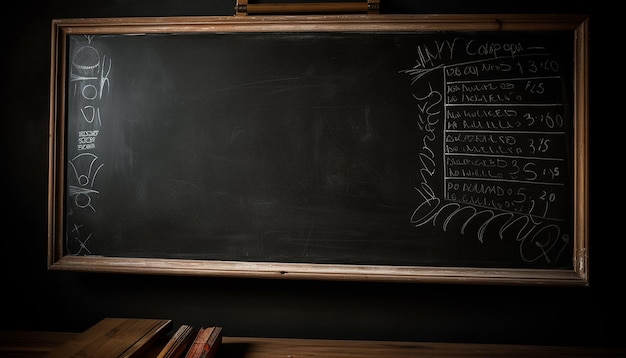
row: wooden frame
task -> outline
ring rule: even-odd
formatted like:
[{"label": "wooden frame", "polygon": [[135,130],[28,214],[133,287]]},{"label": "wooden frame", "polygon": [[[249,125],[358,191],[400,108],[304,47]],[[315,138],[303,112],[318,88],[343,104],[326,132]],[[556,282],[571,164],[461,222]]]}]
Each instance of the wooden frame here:
[{"label": "wooden frame", "polygon": [[[570,15],[365,15],[196,17],[130,18],[98,19],[61,19],[52,21],[51,56],[49,169],[48,198],[48,267],[52,270],[70,271],[264,278],[414,282],[441,283],[587,286],[589,267],[588,120],[588,22],[586,16]],[[370,265],[224,261],[67,255],[64,246],[67,185],[65,175],[67,158],[66,147],[67,115],[68,35],[173,33],[178,32],[250,32],[260,33],[283,32],[388,32],[408,32],[465,31],[469,32],[492,31],[566,31],[574,33],[574,121],[573,228],[574,242],[573,269],[546,269]]]}]

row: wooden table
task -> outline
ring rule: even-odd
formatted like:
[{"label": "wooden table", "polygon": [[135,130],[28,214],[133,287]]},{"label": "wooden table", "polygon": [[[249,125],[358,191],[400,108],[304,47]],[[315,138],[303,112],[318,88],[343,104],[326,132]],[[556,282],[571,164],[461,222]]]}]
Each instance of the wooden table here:
[{"label": "wooden table", "polygon": [[[217,355],[218,358],[311,358],[321,357],[348,358],[449,357],[600,357],[626,357],[626,349],[591,348],[487,344],[445,343],[335,340],[279,338],[224,337]],[[79,333],[27,331],[0,331],[0,357],[43,357],[56,348],[76,337]],[[162,346],[160,341],[145,357],[155,357]]]}]

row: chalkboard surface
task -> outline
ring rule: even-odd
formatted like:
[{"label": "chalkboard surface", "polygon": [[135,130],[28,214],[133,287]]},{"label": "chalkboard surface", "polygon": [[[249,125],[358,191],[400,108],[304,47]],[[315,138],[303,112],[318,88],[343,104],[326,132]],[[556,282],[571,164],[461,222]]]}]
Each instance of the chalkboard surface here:
[{"label": "chalkboard surface", "polygon": [[65,170],[62,255],[183,260],[319,264],[575,270],[575,239],[575,43],[573,31],[391,31],[223,31],[71,34],[65,35],[67,64],[65,75],[66,109]]}]

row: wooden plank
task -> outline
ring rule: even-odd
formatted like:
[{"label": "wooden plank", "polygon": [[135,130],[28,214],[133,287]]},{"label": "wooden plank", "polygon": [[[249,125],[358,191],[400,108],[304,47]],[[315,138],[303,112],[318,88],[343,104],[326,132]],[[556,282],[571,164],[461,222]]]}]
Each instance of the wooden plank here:
[{"label": "wooden plank", "polygon": [[49,353],[46,357],[135,357],[142,353],[154,340],[167,332],[172,326],[171,320],[151,319],[106,318],[62,346]]},{"label": "wooden plank", "polygon": [[509,357],[524,358],[528,357],[565,358],[575,358],[626,357],[626,350],[617,348],[597,348],[587,347],[492,344],[454,343],[379,341],[341,340],[274,338],[232,337],[224,337],[218,354],[220,358],[236,357],[257,358],[289,357],[296,358],[320,358],[324,357],[345,358],[375,358],[436,357]]},{"label": "wooden plank", "polygon": [[[253,358],[286,357],[301,358],[332,357],[343,358],[352,357],[357,358],[431,357],[548,357],[552,358],[565,357],[569,358],[584,357],[596,358],[607,357],[626,357],[626,348],[522,345],[501,344],[452,343],[420,342],[335,340],[278,338],[232,337],[223,337],[218,356],[220,358]],[[77,338],[81,333],[34,331],[0,331],[0,357],[44,357],[47,352]],[[144,357],[156,357],[159,351],[167,343],[167,336],[159,337],[162,342],[153,344]]]},{"label": "wooden plank", "polygon": [[[143,333],[136,342],[131,345],[120,357],[136,357],[143,353],[146,348],[158,337],[166,333],[172,326],[171,320],[151,320],[151,322],[144,320],[137,322],[137,320],[133,320],[136,324],[139,323],[136,332],[140,334]],[[146,331],[141,329],[149,329]],[[127,340],[123,340],[124,343]]]},{"label": "wooden plank", "polygon": [[77,337],[80,333],[68,332],[48,332],[21,330],[4,330],[0,332],[0,357],[11,357],[15,358],[22,357],[43,357],[50,352],[60,347],[66,343]]}]

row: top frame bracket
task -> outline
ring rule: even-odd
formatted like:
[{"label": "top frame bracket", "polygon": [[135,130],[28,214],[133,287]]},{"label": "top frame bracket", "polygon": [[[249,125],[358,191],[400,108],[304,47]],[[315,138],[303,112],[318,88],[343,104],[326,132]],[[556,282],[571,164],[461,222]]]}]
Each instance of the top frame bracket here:
[{"label": "top frame bracket", "polygon": [[273,3],[249,3],[248,0],[238,0],[235,9],[235,14],[239,16],[254,15],[300,14],[326,14],[330,13],[353,14],[362,13],[379,14],[380,0],[374,0],[339,2],[315,2]]}]

